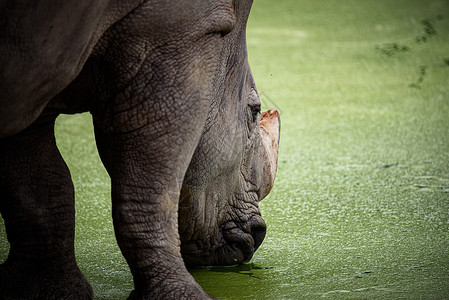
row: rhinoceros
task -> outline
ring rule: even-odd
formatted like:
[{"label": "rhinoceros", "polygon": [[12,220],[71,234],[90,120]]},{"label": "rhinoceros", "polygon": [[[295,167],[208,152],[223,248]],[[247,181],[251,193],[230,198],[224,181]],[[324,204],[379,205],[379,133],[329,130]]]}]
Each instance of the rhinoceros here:
[{"label": "rhinoceros", "polygon": [[97,147],[103,164],[111,178],[112,215],[117,242],[130,268],[135,283],[130,299],[193,299],[210,297],[186,270],[188,266],[231,265],[248,262],[265,237],[266,227],[259,210],[259,203],[272,189],[276,173],[280,123],[279,114],[275,109],[261,114],[261,103],[248,62],[245,35],[252,0],[129,1],[43,1],[0,1],[0,210],[4,220],[10,249],[7,259],[0,266],[0,299],[91,299],[93,295],[91,287],[77,266],[74,253],[74,190],[69,171],[57,148],[54,133],[54,123],[58,114],[92,113]]}]

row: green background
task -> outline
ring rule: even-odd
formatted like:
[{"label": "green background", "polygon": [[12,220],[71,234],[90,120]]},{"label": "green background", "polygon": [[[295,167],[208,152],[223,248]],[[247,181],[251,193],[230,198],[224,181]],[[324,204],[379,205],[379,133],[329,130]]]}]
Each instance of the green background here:
[{"label": "green background", "polygon": [[[267,237],[251,262],[243,266],[192,270],[194,277],[211,295],[224,299],[415,299],[449,299],[449,1],[373,0],[346,0],[286,1],[259,0],[254,3],[247,30],[249,57],[264,108],[278,108],[281,112],[282,125],[278,177],[273,192],[260,205],[268,227]],[[75,116],[61,116],[58,120],[56,132],[61,151],[71,170],[76,190],[77,225],[76,232],[76,253],[80,267],[94,288],[97,299],[125,299],[132,288],[132,278],[116,244],[112,229],[109,179],[97,156],[89,113]],[[8,247],[2,222],[0,228],[0,262],[6,258]]]}]

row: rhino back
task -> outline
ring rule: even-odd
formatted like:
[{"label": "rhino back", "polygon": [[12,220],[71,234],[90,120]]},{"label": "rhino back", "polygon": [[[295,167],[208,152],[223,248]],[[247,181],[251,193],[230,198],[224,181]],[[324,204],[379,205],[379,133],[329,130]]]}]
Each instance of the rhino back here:
[{"label": "rhino back", "polygon": [[78,75],[96,43],[106,29],[118,19],[130,11],[136,4],[131,1],[107,1],[8,1],[0,0],[0,79],[0,138],[14,134],[21,131],[33,122],[40,114],[50,100],[74,80]]}]

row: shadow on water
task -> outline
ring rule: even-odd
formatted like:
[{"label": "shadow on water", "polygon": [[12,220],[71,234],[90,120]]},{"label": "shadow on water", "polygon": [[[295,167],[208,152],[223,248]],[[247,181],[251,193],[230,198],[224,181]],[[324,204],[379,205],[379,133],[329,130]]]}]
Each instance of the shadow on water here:
[{"label": "shadow on water", "polygon": [[257,265],[253,263],[246,263],[248,264],[236,265],[232,266],[212,267],[206,267],[201,269],[197,269],[189,270],[194,273],[196,271],[200,270],[214,273],[235,274],[252,277],[260,280],[261,279],[257,274],[258,272],[262,270],[273,269],[273,267],[262,267]]}]

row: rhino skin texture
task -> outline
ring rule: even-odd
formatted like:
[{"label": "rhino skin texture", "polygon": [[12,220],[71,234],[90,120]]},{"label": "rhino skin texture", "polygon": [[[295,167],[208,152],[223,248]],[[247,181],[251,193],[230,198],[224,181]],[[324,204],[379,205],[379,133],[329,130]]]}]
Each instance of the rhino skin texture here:
[{"label": "rhino skin texture", "polygon": [[129,299],[195,299],[210,298],[188,272],[186,266],[229,265],[247,262],[264,239],[266,228],[257,204],[272,188],[276,171],[280,123],[278,111],[260,112],[260,102],[247,59],[245,29],[252,1],[193,0],[185,1],[10,1],[0,0],[0,211],[4,220],[10,248],[9,256],[0,266],[0,299],[93,299],[92,289],[76,264],[74,253],[74,190],[69,171],[57,148],[54,135],[54,121],[59,114],[73,114],[87,111],[92,113],[97,146],[101,159],[111,178],[112,215],[117,242],[130,268],[135,283]]}]

